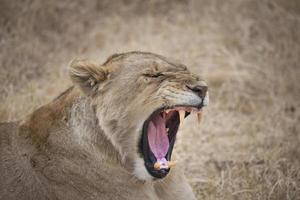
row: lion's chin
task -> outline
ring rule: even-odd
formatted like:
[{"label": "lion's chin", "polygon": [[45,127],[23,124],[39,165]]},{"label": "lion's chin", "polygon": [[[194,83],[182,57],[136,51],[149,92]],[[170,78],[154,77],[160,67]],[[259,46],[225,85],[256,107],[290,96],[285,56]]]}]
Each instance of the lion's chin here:
[{"label": "lion's chin", "polygon": [[180,125],[187,116],[192,112],[197,113],[199,119],[201,116],[202,110],[202,106],[197,107],[191,106],[173,106],[171,107],[165,107],[158,109],[152,113],[148,119],[144,122],[141,141],[140,142],[140,152],[144,159],[144,165],[147,171],[152,177],[157,178],[164,178],[169,172],[171,167],[175,166],[175,162],[171,160],[172,153],[175,142],[178,129]]}]

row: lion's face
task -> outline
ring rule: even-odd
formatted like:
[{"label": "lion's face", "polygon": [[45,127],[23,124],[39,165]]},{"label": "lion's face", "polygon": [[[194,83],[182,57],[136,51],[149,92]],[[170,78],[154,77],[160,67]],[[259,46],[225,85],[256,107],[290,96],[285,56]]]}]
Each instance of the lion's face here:
[{"label": "lion's face", "polygon": [[102,66],[98,66],[85,61],[73,62],[71,70],[71,76],[74,81],[79,84],[85,93],[91,96],[95,105],[99,124],[103,129],[105,133],[122,156],[123,161],[134,173],[139,179],[147,179],[147,177],[163,178],[168,174],[172,165],[171,156],[180,122],[191,113],[196,113],[200,115],[202,107],[208,104],[207,84],[196,75],[190,73],[184,65],[173,63],[163,57],[148,53],[128,53],[115,56],[110,59]]}]

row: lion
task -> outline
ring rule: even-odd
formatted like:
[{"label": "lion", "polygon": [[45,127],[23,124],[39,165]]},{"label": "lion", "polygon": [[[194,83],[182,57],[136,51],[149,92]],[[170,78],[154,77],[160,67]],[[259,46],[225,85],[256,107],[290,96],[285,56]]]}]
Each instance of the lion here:
[{"label": "lion", "polygon": [[189,71],[186,66],[156,54],[145,52],[130,52],[111,56],[105,63],[99,64],[86,60],[75,60],[71,62],[69,70],[70,77],[74,85],[61,94],[51,102],[42,106],[21,120],[16,122],[0,123],[0,199],[6,200],[15,199],[56,199],[73,200],[82,199],[121,200],[195,199],[193,192],[184,175],[183,169],[171,159],[173,149],[178,129],[184,118],[193,113],[200,115],[204,106],[208,105],[208,93],[205,81]]}]

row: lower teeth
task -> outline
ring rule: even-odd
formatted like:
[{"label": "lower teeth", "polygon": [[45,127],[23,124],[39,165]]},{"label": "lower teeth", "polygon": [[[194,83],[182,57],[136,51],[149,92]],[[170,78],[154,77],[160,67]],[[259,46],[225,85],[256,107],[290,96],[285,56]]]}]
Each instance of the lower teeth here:
[{"label": "lower teeth", "polygon": [[157,170],[164,169],[168,169],[175,166],[176,165],[176,161],[170,161],[164,162],[158,161],[154,164],[154,168]]}]

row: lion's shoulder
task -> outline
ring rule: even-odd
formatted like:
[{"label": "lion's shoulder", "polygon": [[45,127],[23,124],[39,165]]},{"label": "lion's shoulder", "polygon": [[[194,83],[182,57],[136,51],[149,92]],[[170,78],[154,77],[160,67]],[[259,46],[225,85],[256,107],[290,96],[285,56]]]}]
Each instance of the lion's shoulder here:
[{"label": "lion's shoulder", "polygon": [[73,87],[70,87],[59,95],[54,100],[47,104],[42,106],[27,116],[20,124],[18,128],[19,130],[20,136],[31,139],[33,144],[38,148],[40,148],[47,143],[47,141],[51,129],[57,129],[59,125],[63,123],[68,118],[70,110],[76,98],[80,95],[78,91]]}]

